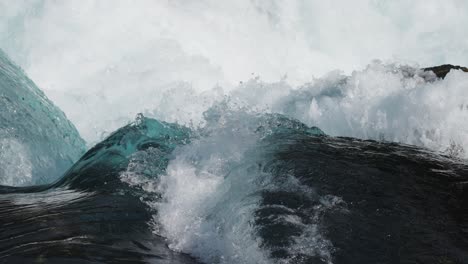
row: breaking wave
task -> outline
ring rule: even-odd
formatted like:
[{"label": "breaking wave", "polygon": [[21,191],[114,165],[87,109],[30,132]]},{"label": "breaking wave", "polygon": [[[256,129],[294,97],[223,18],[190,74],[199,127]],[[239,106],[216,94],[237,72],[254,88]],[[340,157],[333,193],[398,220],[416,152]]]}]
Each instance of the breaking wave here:
[{"label": "breaking wave", "polygon": [[[208,1],[0,1],[0,46],[24,71],[0,50],[0,262],[157,263],[273,263],[280,264],[323,263],[468,263],[468,72],[456,66],[444,73],[422,68],[416,61],[426,66],[449,62],[466,65],[466,4],[459,1],[358,1],[352,4],[335,1]],[[26,72],[45,91],[43,92],[26,76]]]}]

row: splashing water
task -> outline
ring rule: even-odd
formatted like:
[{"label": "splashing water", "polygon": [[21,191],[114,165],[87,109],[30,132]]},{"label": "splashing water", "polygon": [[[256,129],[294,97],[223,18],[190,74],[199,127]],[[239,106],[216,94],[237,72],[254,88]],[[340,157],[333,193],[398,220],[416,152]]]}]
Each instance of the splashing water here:
[{"label": "splashing water", "polygon": [[[263,94],[263,103],[268,103],[268,96],[285,95],[335,69],[344,70],[344,75],[349,76],[353,70],[357,70],[347,85],[345,97],[338,107],[325,106],[327,98],[310,98],[306,112],[311,115],[300,120],[311,124],[313,120],[329,134],[336,135],[377,138],[381,135],[387,139],[414,144],[418,143],[439,149],[445,148],[450,136],[459,145],[466,146],[466,135],[455,132],[439,132],[444,128],[451,130],[456,119],[467,117],[459,109],[465,94],[459,82],[464,77],[451,77],[458,80],[447,81],[428,89],[416,89],[409,97],[405,94],[415,80],[399,81],[399,75],[386,71],[362,69],[374,59],[409,64],[415,67],[447,63],[466,65],[468,50],[464,25],[468,22],[464,14],[468,4],[462,1],[395,1],[365,0],[348,3],[341,1],[290,1],[246,0],[233,2],[204,0],[195,2],[177,1],[70,1],[64,2],[37,0],[33,1],[0,1],[0,47],[7,51],[64,111],[90,145],[131,120],[139,112],[170,122],[176,121],[185,124],[203,122],[201,113],[237,86],[240,82],[260,75],[262,82],[257,85],[280,86]],[[332,73],[320,79],[321,86],[337,86]],[[432,104],[439,108],[426,116],[427,104]],[[395,103],[401,107],[398,111],[385,109]],[[392,122],[403,121],[399,128]],[[278,85],[277,81],[282,79],[285,85]],[[359,98],[363,93],[368,98]]]},{"label": "splashing water", "polygon": [[[445,63],[468,65],[468,38],[466,32],[468,3],[457,0],[393,1],[361,0],[348,3],[343,1],[263,0],[219,1],[143,1],[115,0],[54,1],[44,0],[12,1],[0,0],[0,46],[44,89],[45,95],[0,50],[0,133],[0,242],[0,261],[17,262],[71,260],[81,262],[166,262],[182,264],[205,263],[274,263],[278,264],[333,263],[456,263],[468,260],[467,217],[468,73],[454,69],[442,79],[420,68]],[[91,148],[79,159],[86,146],[78,130]],[[64,114],[48,100],[45,94],[64,110]],[[48,183],[25,187],[12,186]]]}]

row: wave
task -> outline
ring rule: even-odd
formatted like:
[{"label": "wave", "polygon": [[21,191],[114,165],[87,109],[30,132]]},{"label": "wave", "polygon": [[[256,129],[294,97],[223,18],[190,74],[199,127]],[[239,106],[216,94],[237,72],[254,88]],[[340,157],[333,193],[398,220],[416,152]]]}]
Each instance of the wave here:
[{"label": "wave", "polygon": [[[467,193],[466,184],[468,169],[466,164],[421,148],[398,144],[327,136],[320,130],[280,115],[259,114],[223,104],[206,113],[206,126],[196,130],[139,116],[135,122],[120,129],[90,150],[56,183],[41,186],[1,188],[2,229],[0,258],[6,261],[25,260],[41,255],[42,261],[59,261],[64,258],[83,261],[111,260],[136,262],[209,263],[355,263],[427,261],[450,261],[463,263],[468,257],[465,249],[468,244],[465,233]],[[446,221],[439,221],[441,215]]]},{"label": "wave", "polygon": [[[120,178],[132,186],[138,186],[147,192],[160,196],[161,200],[147,202],[157,212],[153,217],[154,233],[166,237],[171,249],[190,254],[205,263],[350,263],[353,258],[358,263],[370,263],[385,260],[391,262],[420,258],[421,252],[427,252],[419,241],[425,240],[415,234],[446,237],[443,233],[433,231],[436,224],[426,220],[418,226],[402,224],[424,216],[419,198],[431,193],[444,198],[457,184],[451,186],[440,182],[442,175],[466,178],[466,165],[452,163],[451,158],[439,156],[429,151],[402,145],[327,136],[317,128],[309,128],[299,122],[277,115],[260,115],[243,110],[233,110],[224,103],[205,114],[207,124],[197,133],[204,136],[174,150],[174,157],[168,164],[167,171],[155,180],[137,172],[154,163],[140,158],[136,159],[138,170],[131,164]],[[429,214],[435,213],[459,215],[464,209],[457,209],[436,198]],[[401,243],[414,245],[407,251],[386,255],[387,250],[401,251]],[[463,191],[450,200],[465,203]],[[432,248],[430,259],[444,258]],[[444,250],[459,248],[449,241]],[[452,259],[464,259],[464,253],[455,256],[450,254]],[[421,178],[434,182],[420,185]]]},{"label": "wave", "polygon": [[[268,82],[256,77],[229,89],[218,86],[200,91],[190,84],[177,82],[160,87],[149,85],[135,92],[130,89],[108,87],[104,95],[73,96],[63,101],[57,97],[57,102],[67,102],[64,108],[71,119],[77,126],[89,145],[93,145],[97,141],[122,125],[128,123],[139,112],[156,119],[197,127],[204,125],[203,113],[213,106],[227,100],[239,107],[245,107],[260,113],[279,113],[298,120],[310,126],[317,126],[330,135],[389,141],[421,146],[463,158],[467,158],[468,138],[468,129],[461,120],[468,119],[467,92],[468,73],[454,69],[442,79],[431,76],[430,71],[424,72],[417,67],[395,64],[389,64],[376,61],[369,65],[365,69],[346,74],[336,71],[301,85],[293,86],[285,79],[278,82]],[[83,122],[75,118],[73,112],[80,108],[79,115]],[[80,109],[89,109],[92,113],[83,113]],[[110,112],[106,109],[116,109]]]},{"label": "wave", "polygon": [[49,183],[59,178],[85,151],[85,143],[74,126],[60,109],[54,105],[34,83],[25,75],[21,69],[10,61],[0,49],[0,175],[0,185],[17,185],[15,186]]},{"label": "wave", "polygon": [[[61,2],[41,0],[9,2],[0,0],[0,45],[25,71],[0,52],[0,262],[83,263],[273,263],[277,264],[334,263],[468,263],[468,125],[468,76],[466,68],[448,65],[424,68],[417,64],[436,65],[448,61],[465,66],[467,49],[463,46],[466,4],[456,1],[393,2],[361,1],[350,4],[334,1],[239,1],[228,3],[206,0],[196,2],[166,1]],[[44,89],[44,93],[26,76],[27,72]]]},{"label": "wave", "polygon": [[273,83],[264,82],[259,78],[250,79],[230,91],[224,91],[219,87],[199,93],[192,88],[184,86],[164,92],[155,108],[148,108],[143,111],[145,115],[170,122],[176,122],[192,127],[203,127],[206,122],[202,114],[215,105],[227,102],[237,108],[244,108],[259,113],[277,113],[300,121],[309,126],[320,127],[327,135],[395,142],[420,146],[461,158],[466,158],[468,145],[468,128],[460,121],[468,118],[467,97],[468,74],[461,70],[453,69],[443,78],[439,78],[430,71],[403,65],[375,62],[363,70],[347,75],[337,71],[297,87],[291,86],[285,80]]},{"label": "wave", "polygon": [[140,151],[157,149],[159,156],[154,156],[160,163],[161,170],[165,170],[164,160],[169,159],[171,150],[178,144],[182,144],[187,138],[187,129],[174,124],[169,124],[141,117],[134,123],[118,130],[101,143],[91,149],[64,174],[62,178],[54,183],[24,187],[0,186],[0,219],[1,227],[0,260],[10,263],[37,261],[52,263],[59,263],[65,261],[73,261],[82,263],[113,262],[147,263],[160,261],[183,264],[196,263],[194,259],[185,254],[175,252],[168,249],[164,238],[152,235],[150,223],[153,211],[143,202],[145,197],[156,199],[157,197],[145,195],[137,189],[130,188],[120,180],[119,174],[126,169],[131,155]]},{"label": "wave", "polygon": [[[388,93],[393,91],[406,99],[404,91],[414,80],[400,81],[398,76],[384,70],[363,70],[374,58],[382,59],[385,65],[393,63],[406,64],[416,68],[447,63],[466,65],[467,39],[465,32],[467,3],[458,0],[438,1],[360,1],[353,3],[293,0],[287,2],[264,0],[243,0],[233,3],[205,0],[196,3],[147,1],[135,3],[124,0],[101,3],[86,1],[81,4],[36,0],[32,1],[0,1],[0,47],[9,54],[65,113],[77,128],[90,147],[99,142],[115,130],[131,121],[139,112],[159,120],[189,124],[203,121],[201,114],[242,82],[258,76],[262,80],[258,85],[267,85],[278,88],[266,93],[265,103],[271,94],[298,88],[317,79],[333,82],[333,74],[320,78],[336,69],[343,70],[343,75],[367,85],[353,88],[348,84],[349,95],[368,92],[367,99],[349,98],[341,104],[351,104],[351,114],[358,120],[351,120],[352,131],[345,131],[346,109],[338,105],[339,121],[326,125],[322,117],[316,125],[310,116],[300,120],[308,124],[318,126],[330,135],[353,136],[378,138],[380,133],[384,133],[386,139],[409,143],[421,142],[437,149],[444,149],[450,140],[446,138],[451,132],[443,132],[439,144],[431,137],[427,140],[422,136],[410,135],[413,126],[423,135],[428,130],[442,130],[458,121],[433,120],[420,113],[396,112],[403,117],[391,117],[387,109],[393,102]],[[466,118],[464,114],[456,116],[458,104],[467,95],[448,81],[440,83],[441,88],[415,89],[411,99],[415,105],[432,104],[451,119]],[[357,109],[363,104],[371,104],[369,115],[378,110],[387,115],[388,122],[399,118],[406,123],[400,127],[387,123],[388,129],[372,128],[379,125],[379,117],[371,117],[367,125],[360,125],[359,119],[366,121],[365,112]],[[411,102],[397,101],[395,109],[407,106],[423,113],[428,109],[411,106]],[[436,103],[430,101],[429,97],[443,97]],[[460,135],[453,135],[455,143],[460,143]],[[430,122],[419,128],[418,120]],[[387,96],[387,105],[375,106],[386,101],[382,96]],[[414,116],[414,120],[405,120],[404,116]],[[383,82],[371,84],[380,78]],[[403,133],[391,134],[397,130]]]},{"label": "wave", "polygon": [[[58,179],[51,183],[21,187],[24,171],[10,170],[9,178],[20,183],[0,187],[1,230],[0,259],[8,262],[36,260],[58,263],[66,258],[81,262],[109,261],[195,263],[344,263],[407,262],[415,261],[463,263],[468,258],[466,234],[468,168],[465,161],[456,157],[461,149],[444,152],[389,141],[379,134],[379,141],[337,137],[308,124],[321,124],[334,134],[340,129],[370,139],[382,131],[398,140],[425,146],[428,142],[410,141],[425,137],[442,146],[443,139],[463,137],[463,130],[455,129],[454,118],[466,114],[464,107],[442,104],[438,110],[446,110],[451,118],[443,119],[434,104],[442,91],[452,103],[461,103],[466,73],[452,70],[441,80],[433,73],[412,68],[376,63],[350,76],[335,74],[295,89],[284,83],[266,84],[255,78],[226,95],[214,99],[197,122],[193,121],[188,126],[151,119],[139,113],[133,122],[117,130],[90,149]],[[58,116],[64,118],[64,127],[49,126],[47,117],[42,130],[52,133],[75,131],[64,115],[45,98],[36,96],[38,89],[28,80],[24,97],[43,102],[33,111],[12,99],[12,109],[24,109],[33,115]],[[432,118],[396,130],[391,124],[404,123],[410,113],[427,114]],[[78,151],[52,137],[42,141],[31,135],[32,144],[46,143],[50,146],[65,146],[64,151]],[[442,122],[447,127],[436,137],[426,131]],[[26,77],[6,74],[8,84]],[[402,105],[396,109],[386,107],[388,101]],[[19,98],[12,91],[7,98]],[[2,152],[10,158],[16,156],[9,152]],[[6,111],[5,119],[15,114]],[[12,123],[20,127],[27,122]],[[381,126],[368,125],[378,122]]]},{"label": "wave", "polygon": [[254,80],[248,82],[232,93],[232,97],[236,100],[266,111],[283,114],[297,119],[309,125],[318,126],[330,135],[389,141],[422,146],[438,151],[446,152],[466,159],[464,149],[468,149],[468,128],[460,121],[468,118],[467,98],[468,92],[465,88],[468,84],[468,74],[460,70],[453,70],[443,79],[438,78],[430,72],[406,66],[391,65],[375,62],[362,71],[355,71],[350,77],[336,72],[295,89],[283,83],[269,84]]}]

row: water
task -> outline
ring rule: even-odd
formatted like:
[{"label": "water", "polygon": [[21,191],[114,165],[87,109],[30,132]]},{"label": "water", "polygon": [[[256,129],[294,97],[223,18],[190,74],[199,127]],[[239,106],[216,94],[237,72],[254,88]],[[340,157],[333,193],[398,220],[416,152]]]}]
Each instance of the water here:
[{"label": "water", "polygon": [[[358,107],[364,103],[379,104],[388,93],[374,98],[373,87],[378,81],[380,91],[391,85],[394,92],[409,84],[399,83],[396,75],[364,70],[376,58],[387,64],[409,65],[417,68],[449,63],[460,65],[468,65],[467,37],[465,33],[467,2],[458,0],[440,1],[435,0],[399,1],[362,0],[351,3],[340,1],[302,1],[244,0],[235,2],[206,0],[200,1],[109,1],[98,2],[90,0],[65,2],[32,0],[27,1],[0,1],[0,46],[45,92],[49,98],[63,110],[90,146],[102,140],[105,136],[131,121],[138,112],[164,121],[197,124],[203,121],[202,114],[214,101],[227,94],[241,83],[259,77],[261,83],[276,86],[280,95],[317,80],[329,81],[331,71],[342,71],[345,76],[358,72],[350,86],[365,82],[362,87],[356,87],[356,93],[368,93],[368,102],[349,97],[350,106]],[[339,127],[342,121],[333,125],[334,132],[324,128],[328,134],[366,138],[365,132],[372,124],[355,127],[363,132],[347,131]],[[441,100],[454,109],[443,109],[442,115],[455,113],[456,107],[450,96]],[[248,98],[263,98],[263,103],[270,103],[273,91]],[[467,94],[440,87],[460,100]],[[427,98],[414,98],[416,106],[426,103]],[[310,125],[324,126],[306,119],[300,120]],[[401,124],[400,129],[413,130],[406,124]],[[413,144],[416,140],[406,141],[402,137],[398,140]],[[415,113],[415,119],[421,119],[421,114]],[[437,124],[429,129],[438,129]],[[389,110],[378,108],[384,113]],[[467,117],[458,115],[455,119]],[[404,116],[408,113],[397,113]]]},{"label": "water", "polygon": [[455,68],[442,77],[421,68],[447,63],[468,65],[465,32],[467,4],[461,1],[357,1],[349,4],[342,1],[170,1],[0,1],[0,49],[0,91],[0,262],[10,263],[275,263],[279,264],[328,263],[468,263],[468,124],[468,73]]},{"label": "water", "polygon": [[85,143],[74,126],[66,117],[62,111],[56,107],[30,79],[24,75],[23,71],[11,62],[1,50],[0,53],[0,184],[16,186],[47,183],[57,179],[85,152]]},{"label": "water", "polygon": [[59,263],[65,259],[83,263],[93,263],[101,261],[159,263],[387,263],[435,262],[464,263],[468,260],[466,233],[467,213],[466,207],[468,167],[465,162],[424,149],[407,145],[326,136],[318,128],[309,128],[299,122],[277,115],[260,115],[224,106],[207,115],[207,126],[197,131],[139,116],[135,122],[119,130],[90,150],[56,183],[42,186],[1,188],[2,229],[0,258],[6,262],[32,260]]}]

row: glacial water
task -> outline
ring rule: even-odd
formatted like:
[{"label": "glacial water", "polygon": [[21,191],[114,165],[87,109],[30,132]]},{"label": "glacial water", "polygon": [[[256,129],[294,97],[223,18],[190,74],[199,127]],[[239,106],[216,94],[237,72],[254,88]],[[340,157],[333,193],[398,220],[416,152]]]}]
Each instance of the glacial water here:
[{"label": "glacial water", "polygon": [[0,263],[273,263],[278,264],[327,263],[468,263],[468,72],[459,67],[443,73],[423,68],[444,64],[468,65],[466,25],[468,6],[464,1],[324,1],[114,1],[4,1],[0,0],[0,97]]}]

